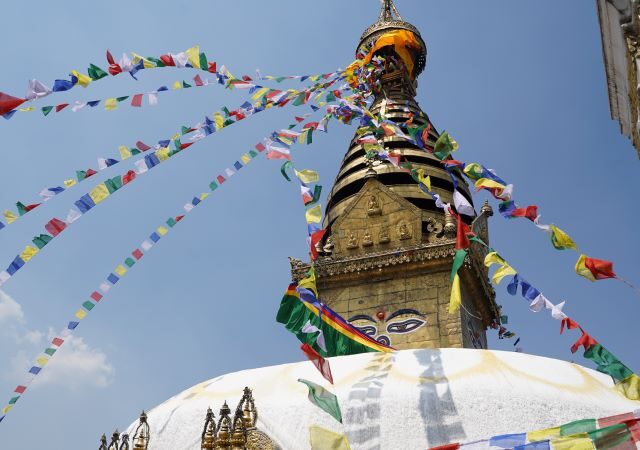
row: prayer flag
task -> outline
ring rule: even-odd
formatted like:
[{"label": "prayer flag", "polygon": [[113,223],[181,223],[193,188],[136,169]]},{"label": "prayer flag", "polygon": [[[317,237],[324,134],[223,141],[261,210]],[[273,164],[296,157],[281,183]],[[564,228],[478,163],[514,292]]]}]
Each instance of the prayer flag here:
[{"label": "prayer flag", "polygon": [[347,437],[343,434],[336,433],[315,425],[314,425],[309,428],[311,450],[351,450]]},{"label": "prayer flag", "polygon": [[318,172],[312,170],[306,169],[299,171],[298,171],[294,169],[294,171],[296,175],[302,182],[307,184],[310,183],[314,183],[319,181],[319,176]]},{"label": "prayer flag", "polygon": [[450,300],[448,312],[452,314],[458,311],[462,303],[460,282],[459,274],[455,273],[451,288]]},{"label": "prayer flag", "polygon": [[118,105],[116,98],[109,98],[105,100],[105,110],[109,111],[117,109]]},{"label": "prayer flag", "polygon": [[569,249],[578,250],[577,246],[570,236],[560,229],[553,225],[550,225],[549,228],[551,232],[551,240],[552,244],[556,249],[561,250]]},{"label": "prayer flag", "polygon": [[72,70],[71,74],[77,78],[77,83],[81,86],[86,88],[90,83],[92,80],[89,76],[82,74],[75,70]]},{"label": "prayer flag", "polygon": [[92,80],[96,81],[105,77],[108,75],[106,72],[99,67],[95,66],[94,64],[90,64],[90,65],[87,72],[89,76]]},{"label": "prayer flag", "polygon": [[25,262],[27,262],[35,256],[39,251],[39,249],[31,246],[26,246],[24,250],[20,253],[20,258]]},{"label": "prayer flag", "polygon": [[592,281],[600,280],[610,278],[616,278],[616,275],[613,270],[613,263],[605,260],[590,258],[583,254],[581,254],[576,264],[575,269],[576,273]]},{"label": "prayer flag", "polygon": [[54,237],[61,233],[66,227],[67,225],[63,222],[57,218],[53,218],[45,225],[45,229]]},{"label": "prayer flag", "polygon": [[[301,345],[302,352],[303,351],[307,357],[314,365],[319,371],[326,380],[333,384],[333,380],[330,366],[329,362],[325,359],[310,346],[306,343]],[[321,333],[323,332],[315,327],[313,327]]]},{"label": "prayer flag", "polygon": [[89,195],[95,204],[99,204],[101,202],[110,195],[109,191],[106,185],[102,183],[93,188],[89,193]]},{"label": "prayer flag", "polygon": [[2,92],[0,92],[0,115],[4,115],[23,104],[27,99],[20,99],[9,95]]},{"label": "prayer flag", "polygon": [[141,107],[142,105],[142,101],[144,94],[137,94],[135,95],[134,95],[131,102],[131,106],[134,107]]},{"label": "prayer flag", "polygon": [[475,212],[473,207],[465,197],[456,189],[453,195],[454,204],[458,213],[460,214],[464,214],[468,216],[475,216]]},{"label": "prayer flag", "polygon": [[305,215],[307,223],[320,223],[322,218],[322,214],[321,207],[320,205],[316,205],[306,211]]},{"label": "prayer flag", "polygon": [[309,391],[308,395],[309,401],[333,417],[339,422],[342,423],[342,417],[337,398],[334,394],[320,386],[310,381],[303,379],[298,379],[298,381],[306,385]]}]

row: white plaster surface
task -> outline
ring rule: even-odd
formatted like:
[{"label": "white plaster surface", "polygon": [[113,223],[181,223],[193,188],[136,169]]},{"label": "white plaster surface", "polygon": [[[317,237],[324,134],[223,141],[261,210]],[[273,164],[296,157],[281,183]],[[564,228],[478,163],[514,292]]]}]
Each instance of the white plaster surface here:
[{"label": "white plaster surface", "polygon": [[[252,387],[259,414],[259,428],[270,435],[282,449],[309,449],[308,427],[315,424],[337,432],[346,432],[353,449],[423,449],[452,442],[468,442],[500,434],[524,432],[558,425],[577,419],[603,417],[639,409],[640,403],[628,400],[613,390],[611,377],[569,362],[517,353],[466,349],[423,349],[398,351],[390,354],[371,353],[330,359],[335,385],[330,387],[309,361],[242,371],[205,381],[177,395],[148,412],[151,435],[150,450],[198,450],[206,409],[211,406],[217,417],[220,406],[226,399],[233,412],[245,386]],[[305,378],[328,388],[337,395],[342,409],[344,424],[339,423],[307,400],[307,387],[297,382],[297,378]]]}]

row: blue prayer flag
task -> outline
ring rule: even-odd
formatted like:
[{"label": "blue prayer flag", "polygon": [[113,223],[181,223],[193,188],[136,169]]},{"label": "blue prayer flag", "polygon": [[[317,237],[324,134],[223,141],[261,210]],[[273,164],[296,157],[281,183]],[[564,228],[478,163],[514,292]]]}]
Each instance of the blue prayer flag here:
[{"label": "blue prayer flag", "polygon": [[155,232],[148,237],[155,243],[156,243],[160,240],[160,236]]},{"label": "blue prayer flag", "polygon": [[234,166],[236,170],[240,170],[243,166],[239,161],[236,161],[234,164]]},{"label": "blue prayer flag", "polygon": [[85,213],[95,206],[95,203],[88,193],[84,195],[78,200],[74,203],[77,206],[81,213]]},{"label": "blue prayer flag", "polygon": [[[73,87],[75,83],[71,81],[63,80],[55,80],[54,83],[52,90],[54,92],[66,91],[72,88],[74,88]],[[72,77],[72,81],[74,77]]]},{"label": "blue prayer flag", "polygon": [[512,448],[516,446],[520,446],[525,444],[527,439],[526,433],[522,433],[518,434],[510,434],[495,436],[490,439],[490,446],[494,447],[498,447],[508,449]]},{"label": "blue prayer flag", "polygon": [[112,273],[107,277],[107,281],[114,285],[119,281],[119,277],[116,275]]},{"label": "blue prayer flag", "polygon": [[100,100],[96,100],[94,101],[90,101],[86,103],[91,107],[94,107],[98,105],[100,102]]},{"label": "blue prayer flag", "polygon": [[29,373],[31,373],[35,375],[37,375],[42,369],[41,367],[33,366],[29,371]]},{"label": "blue prayer flag", "polygon": [[79,324],[79,322],[75,321],[70,321],[67,327],[70,330],[74,330]]},{"label": "blue prayer flag", "polygon": [[545,441],[541,441],[530,443],[529,444],[516,446],[513,450],[550,450],[549,440],[543,440]]},{"label": "blue prayer flag", "polygon": [[159,164],[160,164],[160,162],[158,158],[155,154],[151,153],[153,154],[146,155],[144,159],[147,166],[150,169]]}]

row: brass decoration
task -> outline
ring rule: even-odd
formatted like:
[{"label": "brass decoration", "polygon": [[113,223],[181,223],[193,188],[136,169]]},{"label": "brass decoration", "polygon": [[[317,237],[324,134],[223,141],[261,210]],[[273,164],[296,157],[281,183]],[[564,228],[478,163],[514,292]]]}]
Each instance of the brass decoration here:
[{"label": "brass decoration", "polygon": [[100,446],[98,450],[108,450],[107,443],[107,439],[105,434],[104,433],[101,437],[100,442]]},{"label": "brass decoration", "polygon": [[368,247],[373,245],[373,241],[370,232],[367,230],[364,235],[363,238],[363,247]]},{"label": "brass decoration", "polygon": [[149,426],[147,422],[147,415],[143,410],[139,418],[139,422],[138,426],[135,431],[133,436],[133,440],[134,450],[147,450],[150,438],[150,430]]},{"label": "brass decoration", "polygon": [[209,408],[208,408],[205,420],[205,423],[201,437],[201,450],[211,450],[215,449],[216,439],[217,436],[216,431],[215,417],[213,411]]},{"label": "brass decoration", "polygon": [[333,250],[335,247],[334,240],[333,236],[329,236],[326,240],[325,244],[322,249],[323,249],[324,253],[328,255],[332,254]]},{"label": "brass decoration", "polygon": [[412,238],[412,235],[410,230],[406,223],[402,222],[398,227],[398,231],[400,240],[407,240]]},{"label": "brass decoration", "polygon": [[347,245],[347,249],[354,249],[358,248],[358,241],[356,236],[352,231],[351,233],[350,231]]},{"label": "brass decoration", "polygon": [[390,243],[390,237],[388,231],[386,227],[383,227],[380,232],[379,235],[378,240],[380,244]]},{"label": "brass decoration", "polygon": [[116,429],[112,435],[111,441],[108,447],[108,450],[119,450],[120,438],[119,432]]},{"label": "brass decoration", "polygon": [[367,214],[370,216],[380,215],[382,214],[382,210],[380,206],[377,198],[375,195],[371,195],[368,202],[367,207]]}]

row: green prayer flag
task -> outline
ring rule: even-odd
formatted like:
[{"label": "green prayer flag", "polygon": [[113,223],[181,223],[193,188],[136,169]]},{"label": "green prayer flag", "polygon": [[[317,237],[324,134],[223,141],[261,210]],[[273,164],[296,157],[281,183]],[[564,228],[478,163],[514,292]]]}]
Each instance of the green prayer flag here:
[{"label": "green prayer flag", "polygon": [[181,134],[183,135],[189,133],[191,129],[190,127],[182,126],[182,129]]},{"label": "green prayer flag", "polygon": [[38,236],[34,237],[32,241],[37,248],[40,249],[44,248],[53,238],[50,236],[46,234],[41,234]]},{"label": "green prayer flag", "polygon": [[211,190],[212,191],[216,190],[218,187],[217,183],[215,182],[211,182],[209,185],[209,187]]},{"label": "green prayer flag", "polygon": [[94,307],[95,305],[96,304],[90,301],[85,301],[82,305],[83,307],[89,311],[91,311]]},{"label": "green prayer flag", "polygon": [[137,155],[141,153],[141,151],[136,148],[131,148],[130,151],[132,155]]},{"label": "green prayer flag", "polygon": [[105,184],[110,194],[114,193],[116,191],[122,187],[122,180],[121,176],[117,176],[113,178],[105,180],[104,184]]},{"label": "green prayer flag", "polygon": [[597,450],[605,450],[615,448],[626,442],[630,443],[629,448],[634,449],[635,445],[632,439],[632,436],[626,424],[622,423],[592,431],[588,433],[593,442],[594,445]]},{"label": "green prayer flag", "polygon": [[279,83],[280,83],[286,79],[286,77],[278,77],[274,79],[276,80],[275,81]]},{"label": "green prayer flag", "polygon": [[327,103],[332,102],[336,100],[336,98],[335,94],[331,91],[327,94],[326,99],[326,101]]},{"label": "green prayer flag", "polygon": [[16,207],[20,216],[22,216],[27,213],[26,208],[24,204],[20,202],[16,202]]},{"label": "green prayer flag", "polygon": [[52,111],[53,107],[54,106],[46,106],[41,108],[42,113],[46,116]]},{"label": "green prayer flag", "polygon": [[308,386],[309,392],[308,397],[310,401],[321,409],[329,414],[342,424],[342,417],[340,407],[337,398],[334,394],[322,387],[310,381],[303,379],[298,379],[298,381]]},{"label": "green prayer flag", "polygon": [[161,59],[153,57],[147,57],[146,59],[152,62],[158,67],[164,67],[166,66],[164,62]]},{"label": "green prayer flag", "polygon": [[584,420],[579,420],[565,424],[560,427],[560,436],[567,436],[575,434],[583,433],[587,433],[596,429],[597,429],[597,423],[596,419],[582,419]]},{"label": "green prayer flag", "polygon": [[313,135],[314,129],[309,127],[306,138],[306,143],[307,145],[312,144],[313,140]]},{"label": "green prayer flag", "polygon": [[434,146],[434,154],[438,159],[442,160],[448,157],[450,154],[458,149],[458,145],[456,141],[444,130],[436,142]]},{"label": "green prayer flag", "polygon": [[183,88],[191,88],[192,86],[184,81],[182,83]]},{"label": "green prayer flag", "polygon": [[90,78],[94,81],[107,77],[108,73],[103,70],[99,67],[91,63],[88,69],[88,74]]},{"label": "green prayer flag", "polygon": [[77,180],[79,181],[83,181],[86,177],[86,172],[81,170],[77,170],[76,172]]},{"label": "green prayer flag", "polygon": [[587,349],[584,353],[583,356],[597,364],[597,370],[601,372],[610,375],[615,381],[621,381],[633,375],[633,371],[623,364],[619,359],[600,344],[595,344]]},{"label": "green prayer flag", "polygon": [[463,249],[459,249],[461,250],[456,250],[452,267],[450,278],[451,283],[452,283],[459,269],[463,266],[467,251]]},{"label": "green prayer flag", "polygon": [[135,265],[135,260],[133,258],[129,257],[124,261],[124,262],[126,266],[130,268]]},{"label": "green prayer flag", "polygon": [[124,96],[122,97],[117,97],[116,100],[117,102],[121,102],[129,98],[129,96]]},{"label": "green prayer flag", "polygon": [[258,154],[255,150],[251,150],[249,153],[252,158],[254,158],[258,156]]},{"label": "green prayer flag", "polygon": [[52,348],[48,348],[44,350],[44,353],[50,356],[53,356],[57,349]]},{"label": "green prayer flag", "polygon": [[305,93],[300,93],[295,99],[292,104],[295,106],[299,106],[304,104],[305,103],[306,95]]},{"label": "green prayer flag", "polygon": [[199,58],[200,68],[204,70],[208,70],[208,61],[206,56],[205,53],[200,53]]},{"label": "green prayer flag", "polygon": [[171,228],[175,226],[177,222],[176,222],[174,218],[169,218],[166,222],[167,226],[169,226]]},{"label": "green prayer flag", "polygon": [[500,318],[500,320],[501,324],[505,325],[508,324],[508,316],[504,315],[503,314]]},{"label": "green prayer flag", "polygon": [[16,397],[11,398],[8,403],[11,405],[15,404],[18,400],[20,396],[16,396]]}]

